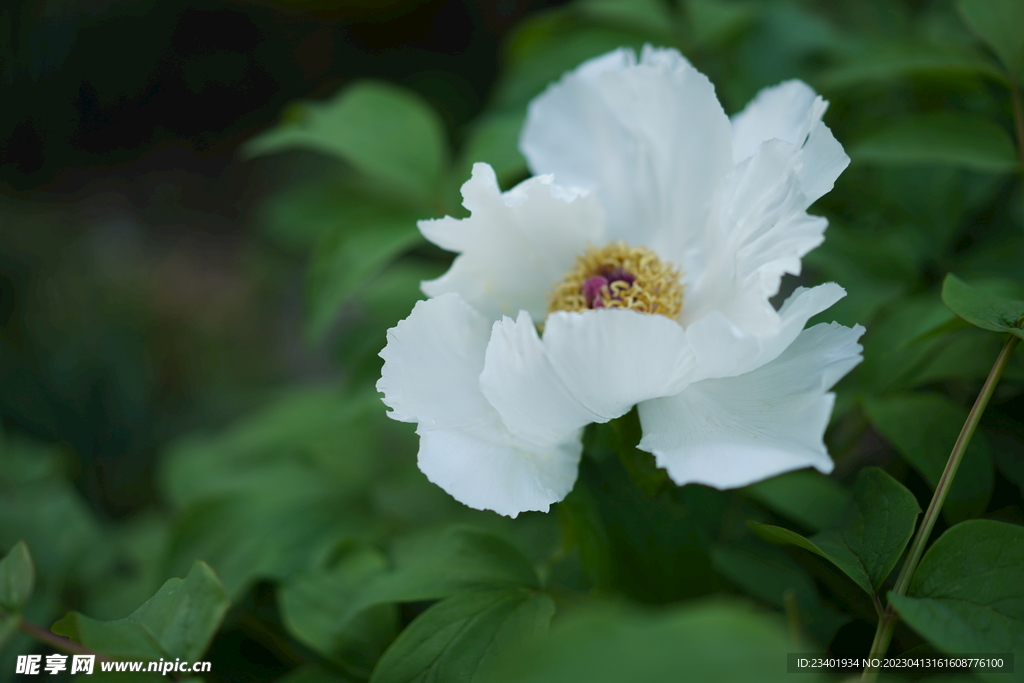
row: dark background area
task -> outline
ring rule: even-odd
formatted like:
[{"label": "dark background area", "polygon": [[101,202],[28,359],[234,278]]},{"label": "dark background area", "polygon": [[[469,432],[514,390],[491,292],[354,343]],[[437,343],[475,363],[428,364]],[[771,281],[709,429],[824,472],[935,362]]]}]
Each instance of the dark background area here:
[{"label": "dark background area", "polygon": [[298,97],[325,97],[356,77],[387,79],[416,90],[438,105],[453,133],[481,109],[497,70],[499,45],[506,31],[527,12],[562,3],[542,0],[367,0],[352,2],[115,2],[51,2],[25,2],[3,11],[0,29],[4,34],[0,127],[3,182],[16,190],[77,188],[93,174],[107,173],[146,154],[180,146],[205,163],[196,168],[208,171],[217,159],[230,158],[238,143],[276,120],[282,107]]},{"label": "dark background area", "polygon": [[0,412],[5,430],[68,448],[77,486],[105,518],[119,519],[153,503],[151,468],[162,445],[184,430],[215,427],[253,407],[289,378],[328,379],[336,370],[298,337],[303,256],[260,236],[258,203],[277,178],[288,173],[287,160],[240,160],[238,145],[276,122],[294,99],[327,97],[359,77],[385,79],[419,92],[439,110],[456,145],[463,126],[483,108],[498,68],[503,37],[525,14],[561,3],[542,0],[355,0],[351,2],[176,2],[97,0],[31,0],[0,9]]}]

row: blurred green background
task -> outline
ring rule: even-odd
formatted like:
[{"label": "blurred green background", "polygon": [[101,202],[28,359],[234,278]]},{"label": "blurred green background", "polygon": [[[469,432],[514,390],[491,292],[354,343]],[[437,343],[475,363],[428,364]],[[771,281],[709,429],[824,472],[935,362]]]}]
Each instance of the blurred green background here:
[{"label": "blurred green background", "polygon": [[331,2],[14,2],[0,11],[0,186],[3,195],[0,273],[2,344],[0,407],[6,428],[68,447],[74,453],[76,485],[105,516],[117,519],[153,504],[151,469],[156,452],[175,435],[194,427],[211,427],[262,403],[274,389],[293,379],[330,381],[339,371],[320,350],[305,346],[296,335],[303,245],[261,229],[260,205],[268,190],[295,164],[240,160],[238,144],[276,121],[282,108],[297,97],[326,97],[357,77],[381,78],[411,88],[435,105],[452,134],[479,112],[496,76],[500,38],[531,6],[530,2],[393,1]]},{"label": "blurred green background", "polygon": [[[0,9],[0,464],[0,553],[25,538],[39,567],[38,587],[25,615],[45,627],[72,609],[100,619],[121,619],[199,557],[215,568],[233,604],[209,651],[213,681],[264,681],[312,666],[330,680],[363,680],[396,630],[409,624],[430,602],[396,597],[380,623],[360,623],[356,637],[328,625],[306,594],[352,587],[348,562],[402,563],[391,542],[419,530],[466,520],[502,536],[566,590],[616,595],[635,603],[662,604],[710,594],[747,594],[765,611],[782,611],[784,589],[796,587],[812,641],[835,652],[866,650],[874,628],[872,607],[819,564],[753,540],[744,522],[777,520],[814,532],[849,499],[848,489],[864,465],[881,465],[926,504],[957,431],[1000,347],[999,337],[959,322],[941,303],[938,286],[949,271],[989,292],[1024,300],[1024,211],[1008,76],[965,17],[947,0],[580,0],[422,0],[170,2],[101,0],[18,0]],[[514,144],[527,102],[566,70],[610,49],[647,43],[676,46],[713,80],[727,113],[737,112],[762,87],[801,77],[832,102],[825,119],[854,162],[812,212],[830,217],[825,244],[805,259],[805,272],[783,287],[837,280],[850,295],[819,319],[866,325],[865,362],[842,385],[827,441],[838,466],[832,478],[801,476],[733,493],[692,486],[646,495],[604,484],[627,475],[600,451],[611,435],[594,427],[578,495],[550,515],[527,514],[514,521],[463,509],[416,471],[412,426],[389,422],[373,388],[386,329],[409,313],[420,281],[440,274],[452,258],[419,238],[415,219],[463,214],[457,195],[473,161],[490,161],[506,189],[528,174]],[[1017,352],[972,447],[939,527],[976,516],[1024,524],[1024,362]],[[14,653],[50,651],[20,636],[0,655],[0,680],[10,675]],[[896,642],[905,649],[922,645],[921,637],[903,627]],[[580,529],[600,530],[591,546]]]}]

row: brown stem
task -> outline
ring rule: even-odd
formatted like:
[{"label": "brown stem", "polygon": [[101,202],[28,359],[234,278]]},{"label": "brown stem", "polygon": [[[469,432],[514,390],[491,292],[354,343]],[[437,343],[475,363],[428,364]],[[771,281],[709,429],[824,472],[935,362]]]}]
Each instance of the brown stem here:
[{"label": "brown stem", "polygon": [[51,646],[55,649],[73,654],[94,655],[98,661],[110,661],[109,658],[90,649],[52,632],[22,618],[19,623],[19,629],[36,639]]}]

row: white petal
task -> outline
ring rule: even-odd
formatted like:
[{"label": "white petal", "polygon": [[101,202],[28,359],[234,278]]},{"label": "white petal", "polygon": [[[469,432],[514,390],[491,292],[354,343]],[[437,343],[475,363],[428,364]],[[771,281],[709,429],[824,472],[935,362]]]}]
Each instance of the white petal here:
[{"label": "white petal", "polygon": [[474,310],[459,295],[449,294],[430,300],[417,302],[409,316],[387,332],[387,345],[379,354],[385,361],[377,388],[384,396],[383,402],[393,409],[388,415],[396,420],[418,423],[424,428],[481,426],[492,420],[493,410],[478,389],[478,381],[490,332],[491,323]]},{"label": "white petal", "polygon": [[849,163],[849,158],[821,120],[829,104],[802,81],[792,80],[761,90],[742,112],[732,116],[733,146],[733,158],[738,163],[752,156],[763,142],[776,139],[802,147],[797,170],[802,190],[807,198],[807,206],[831,189],[835,180]]},{"label": "white petal", "polygon": [[439,486],[460,502],[475,509],[490,510],[513,518],[523,511],[548,511],[551,504],[562,500],[572,489],[576,479],[582,446],[579,433],[561,444],[539,447],[490,427],[469,429],[422,431],[418,460],[419,467],[431,482]]},{"label": "white petal", "polygon": [[515,321],[507,317],[494,324],[491,340],[488,346],[480,384],[483,393],[499,413],[509,430],[523,437],[543,443],[557,442],[591,422],[605,422],[605,418],[589,410],[570,393],[554,369],[529,314],[523,310]]},{"label": "white petal", "polygon": [[849,164],[850,160],[839,143],[828,128],[822,122],[817,122],[813,127],[802,150],[802,164],[799,170],[800,183],[809,203],[812,203],[832,189],[837,178]]},{"label": "white petal", "polygon": [[801,257],[821,243],[827,222],[823,218],[809,216],[805,211],[808,202],[801,189],[795,166],[801,149],[780,140],[772,140],[761,145],[755,154],[738,165],[719,187],[708,229],[702,238],[703,248],[683,260],[683,267],[686,272],[686,303],[683,313],[685,325],[713,311],[721,312],[745,331],[769,330],[778,324],[778,317],[768,300],[778,292],[783,273],[800,274]]},{"label": "white petal", "polygon": [[459,252],[451,267],[442,277],[422,284],[423,290],[429,297],[455,291],[487,318],[494,320],[526,310],[539,318],[545,314],[548,294],[574,264],[576,256],[590,244],[599,245],[605,241],[603,210],[596,198],[555,185],[550,176],[531,178],[502,195],[490,165],[474,164],[472,178],[462,186],[465,207],[471,211],[471,217],[459,220],[451,217],[418,222],[420,229],[426,238],[445,249]]},{"label": "white petal", "polygon": [[773,139],[777,139],[799,145],[804,143],[813,124],[821,120],[829,104],[809,86],[800,80],[791,80],[761,90],[742,111],[731,117],[733,136],[733,158],[737,163],[752,156],[761,143]]},{"label": "white petal", "polygon": [[639,64],[632,51],[623,49],[590,61],[562,78],[531,103],[519,145],[535,173],[554,173],[559,183],[595,191],[607,211],[611,238],[644,245],[664,255],[677,253],[703,227],[715,186],[732,165],[731,126],[716,97],[712,84],[676,51],[655,49],[645,46]]},{"label": "white petal", "polygon": [[[766,359],[762,355],[756,363],[745,357],[733,355],[731,368],[720,367],[726,358],[714,349],[720,343],[729,346],[729,338],[766,340],[777,336],[785,325],[768,300],[778,293],[783,275],[801,273],[801,258],[823,242],[827,220],[806,214],[811,203],[829,189],[850,160],[820,120],[828,104],[800,81],[790,81],[761,92],[749,106],[733,119],[735,166],[716,188],[708,223],[697,243],[677,258],[685,274],[686,299],[681,321],[689,331],[696,325],[697,347],[719,357],[715,369],[702,376],[728,376],[748,371]],[[716,330],[715,339],[708,338],[708,330]]]},{"label": "white petal", "polygon": [[850,329],[834,323],[818,325],[802,332],[787,350],[773,361],[747,374],[723,379],[710,379],[695,383],[676,396],[646,402],[638,406],[644,435],[638,447],[651,453],[677,484],[699,483],[722,489],[740,487],[784,472],[810,466],[828,474],[833,466],[822,439],[835,399],[828,389],[860,361],[861,346],[856,342],[864,330],[860,326]]},{"label": "white petal", "polygon": [[454,293],[417,303],[409,317],[388,332],[388,344],[380,355],[386,360],[377,386],[394,419],[418,423],[417,432],[420,436],[419,467],[429,479],[465,505],[513,516],[525,510],[546,510],[570,491],[576,477],[581,448],[579,433],[569,434],[558,443],[539,444],[511,435],[480,390],[479,382],[490,332],[491,323]]},{"label": "white petal", "polygon": [[845,295],[845,289],[834,283],[827,283],[810,289],[798,287],[778,311],[779,324],[771,329],[752,332],[741,329],[722,313],[714,311],[688,327],[686,333],[697,362],[697,368],[694,379],[730,377],[751,371],[778,357],[797,337],[809,319],[829,307]]},{"label": "white petal", "polygon": [[694,368],[694,359],[685,334],[678,323],[666,317],[620,309],[600,309],[581,313],[557,312],[549,316],[545,324],[543,342],[553,368],[569,391],[587,410],[601,418],[595,421],[603,422],[623,415],[635,404],[651,398],[679,393],[692,379]]},{"label": "white petal", "polygon": [[603,423],[627,413],[637,403],[655,397],[673,395],[682,390],[690,380],[695,365],[684,332],[677,323],[665,317],[618,309],[604,309],[578,313],[558,312],[547,317],[543,339],[538,339],[532,319],[523,312],[515,322],[508,318],[495,324],[481,379],[482,390],[512,433],[540,444],[564,438],[592,422]]}]

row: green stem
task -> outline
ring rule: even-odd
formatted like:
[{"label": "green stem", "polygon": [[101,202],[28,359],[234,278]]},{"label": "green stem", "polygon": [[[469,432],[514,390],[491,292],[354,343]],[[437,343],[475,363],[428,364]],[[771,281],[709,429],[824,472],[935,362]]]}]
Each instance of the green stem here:
[{"label": "green stem", "polygon": [[928,540],[970,441],[984,411],[1019,340],[1016,336],[1010,336],[996,360],[973,406],[954,446],[946,466],[941,476],[931,501],[925,513],[907,559],[902,568],[894,587],[894,593],[901,595],[905,595]]},{"label": "green stem", "polygon": [[110,661],[108,658],[94,651],[68,639],[60,636],[29,621],[21,619],[19,623],[19,629],[36,639],[58,650],[72,654],[93,655],[100,661]]},{"label": "green stem", "polygon": [[[871,646],[869,655],[872,659],[884,657],[887,651],[893,634],[897,619],[893,613],[887,611],[885,615],[879,620],[878,626]],[[873,666],[865,667],[862,677],[862,682],[872,682],[876,680],[878,673],[879,667]]]},{"label": "green stem", "polygon": [[[898,595],[905,595],[918,565],[963,457],[982,415],[1019,340],[1016,336],[1011,335],[998,356],[981,390],[956,441],[929,505],[914,538],[906,560],[896,580],[893,592]],[[887,652],[898,617],[890,605],[879,620],[870,652],[871,658],[882,658]],[[871,682],[876,680],[879,670],[875,667],[867,667],[862,676],[862,682]]]},{"label": "green stem", "polygon": [[791,644],[795,648],[801,644],[801,635],[799,607],[795,591],[791,588],[787,588],[783,594],[784,608],[787,620]]}]

